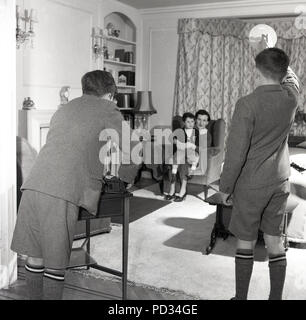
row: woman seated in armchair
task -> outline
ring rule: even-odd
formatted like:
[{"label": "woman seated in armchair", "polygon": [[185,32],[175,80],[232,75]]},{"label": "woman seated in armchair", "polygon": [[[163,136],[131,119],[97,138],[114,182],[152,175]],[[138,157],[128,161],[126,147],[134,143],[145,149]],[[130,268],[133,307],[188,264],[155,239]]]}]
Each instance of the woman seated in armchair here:
[{"label": "woman seated in armchair", "polygon": [[[180,202],[184,200],[187,194],[187,182],[191,177],[193,172],[192,168],[187,160],[186,162],[177,165],[177,171],[175,165],[169,167],[165,179],[171,182],[169,189],[169,193],[165,194],[165,200],[173,200],[176,202]],[[210,116],[208,112],[204,110],[199,110],[195,116],[195,131],[199,135],[198,142],[207,141],[207,147],[210,147],[212,143],[212,138],[207,128],[210,121]],[[180,180],[181,184],[179,193],[177,194],[174,192],[176,191],[177,173],[178,173]]]}]

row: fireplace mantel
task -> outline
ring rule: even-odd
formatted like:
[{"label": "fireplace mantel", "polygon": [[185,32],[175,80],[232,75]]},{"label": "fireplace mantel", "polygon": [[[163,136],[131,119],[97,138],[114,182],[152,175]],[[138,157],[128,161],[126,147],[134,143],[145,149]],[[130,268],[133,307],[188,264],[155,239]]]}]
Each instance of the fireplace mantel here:
[{"label": "fireplace mantel", "polygon": [[44,144],[45,144],[47,133],[49,129],[51,119],[56,110],[20,110],[18,115],[19,119],[18,130],[18,135],[27,139],[31,146],[35,148],[38,153]]}]

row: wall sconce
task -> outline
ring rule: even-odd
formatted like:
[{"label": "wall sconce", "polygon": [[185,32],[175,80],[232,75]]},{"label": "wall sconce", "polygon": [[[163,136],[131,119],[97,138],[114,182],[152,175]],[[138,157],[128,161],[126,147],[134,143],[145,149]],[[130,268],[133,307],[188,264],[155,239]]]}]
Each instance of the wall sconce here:
[{"label": "wall sconce", "polygon": [[103,45],[103,41],[106,37],[107,35],[105,30],[98,28],[92,28],[92,48],[95,59],[96,60],[100,58],[104,55],[104,53],[107,48]]},{"label": "wall sconce", "polygon": [[[25,8],[23,15],[21,12],[21,8],[17,4],[16,9],[16,45],[17,49],[19,49],[21,45],[31,40],[31,46],[33,49],[33,39],[35,35],[34,30],[34,23],[37,23],[37,15],[36,10],[32,9],[31,9],[30,14],[29,16],[29,11]],[[21,26],[22,22],[24,22],[24,26]]]}]

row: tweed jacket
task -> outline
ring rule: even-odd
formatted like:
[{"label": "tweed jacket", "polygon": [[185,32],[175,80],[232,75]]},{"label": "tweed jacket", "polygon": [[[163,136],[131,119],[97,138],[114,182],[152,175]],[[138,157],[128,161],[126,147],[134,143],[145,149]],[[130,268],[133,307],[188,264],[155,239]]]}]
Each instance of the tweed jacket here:
[{"label": "tweed jacket", "polygon": [[289,152],[287,140],[290,129],[294,120],[297,104],[299,84],[297,78],[289,67],[287,76],[280,85],[265,85],[257,87],[254,92],[238,100],[233,116],[229,135],[227,143],[227,150],[224,163],[223,170],[220,180],[220,191],[226,193],[230,194],[234,192],[236,186],[250,188],[254,189],[276,184],[289,178],[290,174]]},{"label": "tweed jacket", "polygon": [[70,202],[86,209],[92,214],[96,214],[97,206],[102,188],[103,166],[99,158],[100,150],[106,142],[99,141],[100,132],[104,129],[115,129],[121,138],[122,122],[123,119],[121,114],[117,109],[115,103],[90,95],[83,95],[83,96],[73,100],[56,111],[52,117],[46,143],[40,152],[28,177],[22,186],[22,190],[28,189],[44,193]]}]

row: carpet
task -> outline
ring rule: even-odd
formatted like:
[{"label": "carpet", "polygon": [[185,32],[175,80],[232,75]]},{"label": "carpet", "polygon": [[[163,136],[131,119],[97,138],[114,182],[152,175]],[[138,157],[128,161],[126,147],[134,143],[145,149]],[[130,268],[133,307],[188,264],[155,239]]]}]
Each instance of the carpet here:
[{"label": "carpet", "polygon": [[[134,283],[175,291],[179,291],[196,298],[207,300],[229,300],[234,294],[234,268],[235,240],[232,236],[225,241],[218,239],[216,247],[210,255],[202,255],[209,243],[211,231],[215,220],[215,206],[211,206],[203,202],[200,186],[189,186],[189,194],[184,202],[178,203],[162,201],[162,197],[158,195],[158,185],[153,185],[133,192],[135,198],[131,204],[131,212],[128,279]],[[120,224],[115,224],[110,234],[99,235],[92,238],[91,253],[99,264],[112,268],[121,269],[121,235],[122,229]],[[306,293],[306,275],[304,268],[306,261],[306,250],[290,248],[287,254],[288,260],[287,276],[283,299],[305,299]],[[262,244],[256,247],[254,270],[250,285],[249,300],[267,299],[269,291],[269,272],[266,251]],[[90,271],[98,277],[106,275],[96,270]],[[80,245],[77,241],[74,245]]]}]

